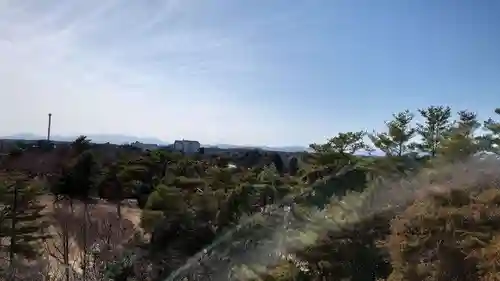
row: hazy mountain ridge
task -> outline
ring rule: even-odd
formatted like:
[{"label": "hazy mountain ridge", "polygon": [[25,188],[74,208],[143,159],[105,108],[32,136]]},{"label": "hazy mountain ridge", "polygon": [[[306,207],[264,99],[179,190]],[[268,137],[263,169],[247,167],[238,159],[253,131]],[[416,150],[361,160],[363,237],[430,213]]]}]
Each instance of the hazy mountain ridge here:
[{"label": "hazy mountain ridge", "polygon": [[306,151],[310,150],[306,147],[298,146],[285,146],[281,147],[261,146],[241,145],[221,144],[216,144],[214,145],[208,145],[206,146],[211,146],[218,147],[224,149],[260,149],[272,151],[295,152]]},{"label": "hazy mountain ridge", "polygon": [[[86,136],[96,143],[105,143],[122,144],[135,142],[139,142],[148,144],[169,145],[174,142],[164,141],[160,139],[152,137],[140,137],[117,134],[91,134]],[[244,145],[222,144],[202,144],[203,147],[217,147],[223,149],[260,149],[272,151],[295,152],[307,151],[308,147],[298,146],[286,146],[280,147],[260,146]],[[37,140],[46,139],[46,136],[42,136],[30,133],[21,133],[2,137],[0,138],[2,139]],[[50,139],[57,141],[72,141],[78,137],[76,136],[68,136],[52,135]]]},{"label": "hazy mountain ridge", "polygon": [[[116,134],[94,134],[90,135],[86,135],[92,142],[99,143],[107,143],[120,144],[129,143],[137,141],[143,143],[147,143],[163,145],[168,145],[169,143],[156,138],[140,137]],[[2,137],[2,139],[14,139],[35,140],[46,139],[46,136],[42,136],[29,133],[20,133],[18,134]],[[55,141],[71,141],[75,140],[78,136],[68,136],[52,135],[51,139]]]}]

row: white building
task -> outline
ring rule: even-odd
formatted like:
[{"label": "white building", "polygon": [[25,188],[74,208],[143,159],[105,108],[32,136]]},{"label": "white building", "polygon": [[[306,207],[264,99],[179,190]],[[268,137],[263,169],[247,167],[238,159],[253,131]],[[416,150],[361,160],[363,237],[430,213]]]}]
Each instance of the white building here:
[{"label": "white building", "polygon": [[176,140],[173,145],[173,149],[176,151],[178,151],[189,154],[190,153],[195,153],[199,151],[201,146],[200,142],[196,141],[186,140]]}]

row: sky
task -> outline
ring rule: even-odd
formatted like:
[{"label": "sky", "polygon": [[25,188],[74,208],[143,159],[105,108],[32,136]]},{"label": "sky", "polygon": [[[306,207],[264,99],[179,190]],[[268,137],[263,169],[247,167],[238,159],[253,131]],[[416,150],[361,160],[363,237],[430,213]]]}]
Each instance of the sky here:
[{"label": "sky", "polygon": [[322,142],[340,132],[382,130],[393,113],[406,109],[415,110],[432,105],[450,105],[455,111],[466,109],[476,111],[483,120],[494,115],[492,110],[500,104],[500,1],[440,0],[265,0],[102,0],[68,1],[44,0],[0,0],[0,119],[0,136],[21,133],[46,134],[48,112],[53,114],[52,131],[53,135],[122,134],[144,137],[156,137],[164,140],[191,139],[207,144],[224,143],[252,145],[307,145],[314,142]]}]

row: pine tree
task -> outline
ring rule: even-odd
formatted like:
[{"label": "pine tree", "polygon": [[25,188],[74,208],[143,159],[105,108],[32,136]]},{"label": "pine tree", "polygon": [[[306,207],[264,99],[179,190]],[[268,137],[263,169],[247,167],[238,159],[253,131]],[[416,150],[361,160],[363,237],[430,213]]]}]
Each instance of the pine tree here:
[{"label": "pine tree", "polygon": [[327,140],[326,144],[318,144],[314,143],[309,146],[314,152],[314,161],[317,166],[337,166],[341,163],[344,163],[352,160],[352,155],[362,150],[369,151],[372,149],[363,141],[366,133],[362,131],[357,132],[338,133],[340,134]]},{"label": "pine tree", "polygon": [[46,207],[38,202],[38,198],[41,194],[41,190],[36,185],[31,185],[24,180],[20,179],[6,180],[0,184],[0,204],[2,208],[0,216],[0,237],[6,240],[8,244],[8,252],[10,265],[18,256],[23,258],[32,259],[39,255],[39,248],[36,244],[49,236],[43,231],[47,227],[47,223],[42,212]]},{"label": "pine tree", "polygon": [[[486,134],[482,140],[486,142],[486,148],[492,152],[497,153],[495,154],[500,154],[500,122],[495,120],[491,118],[488,119],[488,120],[484,122],[484,126],[486,130],[487,128],[488,133]],[[496,108],[498,109],[495,109],[495,113],[500,116],[500,108]]]},{"label": "pine tree", "polygon": [[443,140],[441,141],[441,145],[438,151],[442,155],[447,159],[452,160],[461,160],[479,151],[480,147],[479,143],[479,139],[475,137],[475,131],[481,126],[477,118],[477,114],[466,110],[458,111],[458,120],[454,122],[454,123],[448,131],[443,134]]},{"label": "pine tree", "polygon": [[[87,252],[88,248],[87,241],[87,225],[88,201],[91,191],[95,188],[97,164],[93,154],[89,151],[90,145],[90,140],[87,140],[83,135],[73,142],[72,146],[75,156],[70,165],[65,168],[59,180],[55,185],[52,190],[56,197],[62,197],[69,200],[70,204],[71,212],[73,212],[73,200],[77,199],[83,202],[84,206],[83,214],[84,218],[84,223],[82,227],[83,255],[83,280],[86,280],[86,276],[88,264]],[[63,222],[63,257],[66,268],[69,268],[69,236],[67,222]],[[66,280],[69,281],[69,270],[66,270]]]},{"label": "pine tree", "polygon": [[369,136],[375,146],[389,156],[401,156],[409,151],[412,146],[408,143],[414,136],[416,132],[416,128],[412,128],[411,123],[414,116],[409,110],[406,110],[393,115],[393,120],[386,122],[387,132],[373,134]]},{"label": "pine tree", "polygon": [[443,134],[449,130],[450,124],[451,112],[451,108],[447,106],[431,106],[425,109],[419,109],[420,116],[424,118],[424,124],[417,124],[417,132],[423,141],[415,146],[421,151],[428,153],[433,157],[437,156],[436,155],[440,145],[443,138]]},{"label": "pine tree", "polygon": [[121,203],[124,198],[125,189],[125,185],[121,180],[119,176],[121,167],[118,164],[114,163],[111,166],[103,171],[103,174],[98,186],[99,192],[99,197],[107,199],[113,201],[116,205],[117,218],[121,222],[122,214],[122,205]]}]

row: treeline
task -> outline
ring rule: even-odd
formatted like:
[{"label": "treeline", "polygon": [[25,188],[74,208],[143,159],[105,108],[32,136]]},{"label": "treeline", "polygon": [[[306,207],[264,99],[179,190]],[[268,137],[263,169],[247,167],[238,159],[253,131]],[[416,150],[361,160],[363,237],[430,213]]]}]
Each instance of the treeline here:
[{"label": "treeline", "polygon": [[[345,211],[342,207],[348,198],[351,205],[362,206],[369,197],[386,187],[381,183],[374,192],[373,182],[382,179],[397,180],[405,175],[418,174],[425,170],[439,171],[439,167],[460,163],[481,152],[499,153],[500,124],[492,119],[480,121],[475,113],[465,110],[452,114],[452,109],[443,105],[417,110],[423,122],[416,122],[414,114],[407,110],[393,115],[393,119],[386,122],[387,130],[383,132],[343,132],[321,144],[311,144],[312,153],[297,153],[284,158],[279,154],[254,151],[229,155],[186,155],[160,150],[146,152],[122,148],[111,156],[82,135],[63,150],[40,142],[37,148],[19,148],[3,158],[0,191],[0,239],[4,260],[1,264],[2,275],[9,280],[35,280],[34,275],[24,276],[36,264],[38,280],[163,280],[195,254],[253,215],[262,217],[258,227],[267,229],[266,235],[246,234],[252,243],[259,243],[274,231],[273,225],[284,216],[268,207],[287,201],[296,222],[311,221],[311,215],[320,210],[332,217]],[[326,231],[320,227],[296,230],[294,235],[316,237],[301,249],[289,253],[293,258],[282,258],[278,265],[238,264],[236,257],[226,271],[212,264],[212,270],[227,279],[244,280],[375,280],[380,279],[409,280],[414,271],[405,269],[409,260],[397,253],[393,246],[383,250],[378,243],[390,237],[396,240],[395,211],[391,210],[368,218],[356,214],[357,220],[346,230]],[[91,211],[100,205],[112,206],[113,220],[117,227],[113,232],[122,232],[124,225],[133,220],[128,212],[131,198],[141,210],[132,236],[117,242],[97,240],[93,224],[100,220],[108,222]],[[52,154],[63,160],[49,173],[26,173],[12,164],[29,154],[32,149],[43,151],[32,155]],[[61,269],[57,274],[40,270],[40,264],[55,264],[43,246],[50,242],[57,242],[58,258],[52,257]],[[357,152],[375,149],[385,152],[385,157],[355,156]],[[80,229],[72,232],[70,223],[77,221]],[[478,203],[464,200],[460,209]],[[414,207],[408,207],[406,218],[412,217]],[[445,280],[430,273],[430,280]],[[75,239],[80,241],[77,247],[70,245]],[[242,255],[241,249],[228,255]],[[99,198],[107,200],[104,204]]]},{"label": "treeline", "polygon": [[[352,154],[358,151],[378,149],[390,157],[395,156],[400,156],[410,153],[423,153],[431,157],[448,155],[454,157],[460,157],[460,155],[469,155],[481,151],[498,152],[500,124],[491,117],[486,121],[479,121],[476,113],[466,110],[458,111],[454,117],[451,108],[446,106],[432,106],[425,109],[419,109],[418,113],[423,121],[419,122],[415,121],[415,114],[407,110],[392,115],[393,119],[386,122],[387,131],[370,133],[364,132],[355,132],[341,133],[337,136],[328,140],[324,145],[312,144],[311,148],[316,152],[332,151],[344,154]],[[368,136],[373,145],[364,143],[364,136]],[[500,115],[500,109],[496,109],[495,113]]]}]

